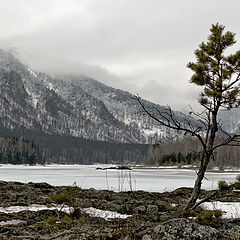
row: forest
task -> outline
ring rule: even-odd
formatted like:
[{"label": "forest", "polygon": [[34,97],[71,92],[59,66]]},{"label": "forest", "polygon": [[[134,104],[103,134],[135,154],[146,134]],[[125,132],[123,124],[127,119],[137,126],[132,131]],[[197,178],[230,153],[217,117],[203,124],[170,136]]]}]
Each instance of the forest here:
[{"label": "forest", "polygon": [[[148,164],[156,166],[163,166],[176,165],[180,166],[185,165],[194,165],[198,166],[201,156],[201,146],[197,140],[192,137],[185,137],[185,138],[172,141],[164,141],[158,144],[152,145],[149,149],[147,160]],[[214,152],[213,156],[209,164],[208,168],[218,167],[221,169],[225,167],[233,167],[240,168],[240,158],[239,160],[240,152],[240,148],[236,146],[222,146]]]},{"label": "forest", "polygon": [[1,134],[0,141],[0,163],[23,164],[46,164],[50,163],[69,164],[86,164],[103,163],[107,164],[112,163],[120,164],[133,163],[139,164],[140,163],[145,163],[148,151],[149,145],[143,144],[132,144],[113,142],[99,141],[95,141],[82,138],[63,135],[45,134],[41,132],[36,132],[18,129],[13,132],[5,129],[0,129]]},{"label": "forest", "polygon": [[34,141],[30,141],[23,137],[16,137],[8,138],[0,137],[0,163],[5,164],[7,163],[12,164],[24,164],[35,165],[36,163],[40,164],[44,164],[46,160],[46,151],[35,144]]}]

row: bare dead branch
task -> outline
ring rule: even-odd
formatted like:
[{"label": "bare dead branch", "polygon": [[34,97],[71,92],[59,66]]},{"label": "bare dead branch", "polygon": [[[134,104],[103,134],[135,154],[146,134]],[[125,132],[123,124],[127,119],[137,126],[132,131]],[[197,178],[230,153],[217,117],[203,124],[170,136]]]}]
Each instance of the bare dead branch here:
[{"label": "bare dead branch", "polygon": [[207,197],[197,202],[192,208],[192,210],[196,209],[198,206],[207,201],[211,199],[216,196],[218,192],[216,190],[214,193]]},{"label": "bare dead branch", "polygon": [[139,96],[136,95],[135,98],[138,102],[140,106],[141,106],[143,110],[149,117],[153,119],[161,125],[177,131],[179,131],[190,134],[190,135],[195,136],[198,138],[205,152],[206,152],[206,146],[202,137],[199,133],[199,129],[197,127],[194,131],[189,128],[182,126],[180,122],[174,117],[174,113],[172,111],[170,107],[165,108],[165,110],[161,111],[158,108],[158,113],[161,118],[155,116],[155,114],[153,113],[144,105]]}]

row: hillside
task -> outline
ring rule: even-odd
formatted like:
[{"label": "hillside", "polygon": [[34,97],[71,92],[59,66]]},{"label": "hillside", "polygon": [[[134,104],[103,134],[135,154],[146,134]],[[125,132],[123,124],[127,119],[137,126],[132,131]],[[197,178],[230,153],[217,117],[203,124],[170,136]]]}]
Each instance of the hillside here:
[{"label": "hillside", "polygon": [[[34,132],[39,131],[48,134],[64,135],[94,140],[127,143],[145,143],[150,144],[155,142],[164,138],[172,138],[176,137],[176,133],[164,127],[155,125],[152,120],[142,114],[138,103],[133,99],[133,95],[127,92],[107,86],[95,80],[82,76],[65,76],[54,78],[43,73],[35,72],[23,64],[8,52],[0,50],[0,107],[2,110],[0,113],[0,122],[3,128],[9,129],[13,131],[20,127]],[[151,107],[161,109],[161,106],[143,100],[144,104],[151,105]],[[175,112],[180,121],[184,121],[186,117],[183,113]]]}]

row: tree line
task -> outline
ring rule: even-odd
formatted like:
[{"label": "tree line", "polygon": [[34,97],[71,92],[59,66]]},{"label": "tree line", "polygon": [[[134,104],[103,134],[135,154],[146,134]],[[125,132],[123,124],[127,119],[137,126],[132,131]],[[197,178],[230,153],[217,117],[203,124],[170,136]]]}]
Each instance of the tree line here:
[{"label": "tree line", "polygon": [[118,164],[135,163],[145,163],[146,161],[149,145],[145,144],[132,144],[113,142],[99,141],[95,141],[82,138],[63,135],[46,134],[42,132],[35,132],[28,130],[19,128],[12,132],[0,127],[0,133],[2,137],[0,137],[0,163],[23,164],[38,164],[52,163],[67,164],[86,164],[103,163],[107,164],[112,163]]},{"label": "tree line", "polygon": [[35,144],[34,141],[30,141],[23,137],[16,137],[8,138],[0,137],[0,163],[4,164],[8,163],[13,164],[25,164],[34,165],[38,163],[39,164],[44,164],[46,160],[46,151]]},{"label": "tree line", "polygon": [[[199,142],[196,138],[190,137],[185,137],[185,138],[172,141],[168,141],[157,144],[152,145],[149,149],[147,160],[148,164],[157,166],[186,165],[191,164],[189,165],[194,165],[199,166],[200,161],[201,157],[201,146]],[[208,168],[218,167],[222,169],[226,167],[233,167],[240,168],[240,158],[239,160],[240,152],[240,148],[235,146],[229,146],[225,145],[218,148],[214,153],[209,163]],[[218,137],[216,141],[222,141]]]}]

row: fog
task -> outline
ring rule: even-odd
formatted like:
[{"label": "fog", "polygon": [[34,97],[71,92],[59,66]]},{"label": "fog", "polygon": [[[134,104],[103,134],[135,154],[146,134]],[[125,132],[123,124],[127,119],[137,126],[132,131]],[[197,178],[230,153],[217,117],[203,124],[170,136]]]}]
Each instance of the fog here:
[{"label": "fog", "polygon": [[107,0],[53,0],[49,1],[45,0],[38,1],[30,0],[12,0],[6,1],[0,0],[1,5],[0,12],[0,48],[10,50],[19,58],[34,69],[52,74],[67,73],[81,74],[94,78],[114,87],[130,91],[134,94],[138,93],[143,97],[163,105],[170,104],[174,109],[187,110],[189,104],[197,108],[197,100],[200,89],[189,83],[191,72],[186,68],[186,64],[194,59],[193,53],[200,43],[206,40],[212,23],[220,23],[226,26],[226,29],[237,33],[236,37],[238,41],[240,31],[239,12],[240,2],[233,0],[225,1],[221,0],[199,1],[184,0],[180,1],[174,0],[165,1],[161,0],[121,0],[117,1]]}]

